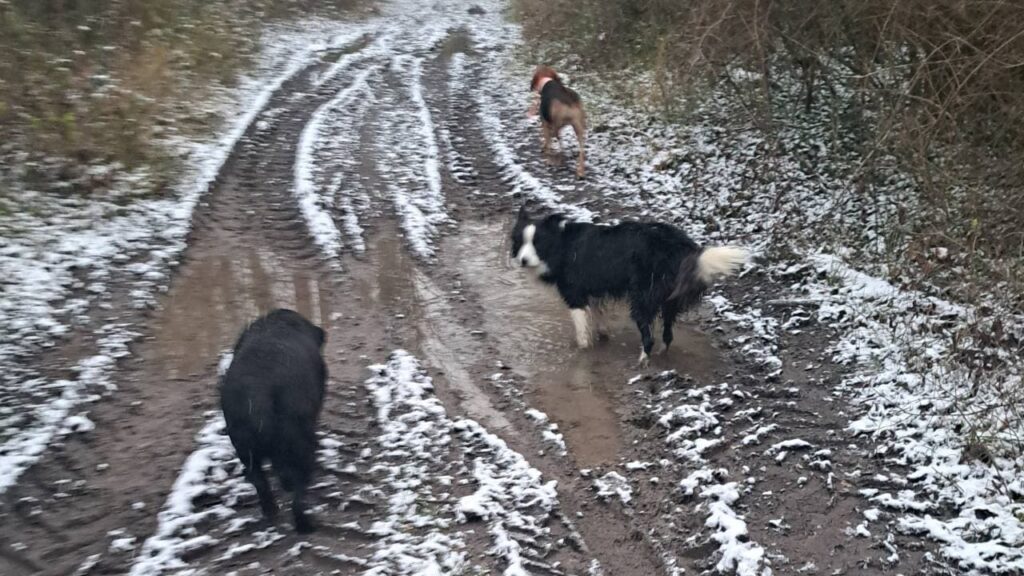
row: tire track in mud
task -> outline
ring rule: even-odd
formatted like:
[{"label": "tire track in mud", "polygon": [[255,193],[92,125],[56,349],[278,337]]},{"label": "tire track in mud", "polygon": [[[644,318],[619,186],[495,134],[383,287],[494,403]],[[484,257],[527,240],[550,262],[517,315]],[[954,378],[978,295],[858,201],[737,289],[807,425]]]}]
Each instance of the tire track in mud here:
[{"label": "tire track in mud", "polygon": [[[577,181],[566,167],[546,165],[521,130],[509,130],[504,153],[487,144],[489,126],[480,126],[487,114],[497,115],[496,126],[517,126],[510,110],[480,110],[487,100],[451,72],[481,78],[481,58],[457,30],[449,40],[452,51],[439,57],[431,73],[436,80],[448,69],[447,97],[435,86],[435,105],[444,119],[442,140],[457,150],[449,155],[450,187],[464,189],[462,195],[447,194],[464,214],[458,235],[449,237],[442,246],[433,299],[451,301],[432,314],[460,327],[443,334],[461,359],[446,362],[470,367],[470,378],[483,383],[486,367],[471,362],[473,357],[487,357],[516,373],[511,379],[495,377],[492,401],[521,412],[536,406],[558,423],[569,447],[568,463],[547,454],[530,457],[534,464],[560,481],[560,497],[566,510],[583,514],[576,522],[591,548],[602,551],[622,545],[624,532],[650,547],[647,555],[665,560],[662,570],[760,572],[756,558],[765,559],[778,574],[812,570],[858,570],[868,573],[923,570],[922,547],[911,538],[866,536],[866,518],[877,518],[877,509],[861,515],[864,504],[855,487],[899,489],[885,469],[844,445],[838,431],[846,424],[838,397],[821,399],[817,388],[838,381],[811,329],[808,343],[785,346],[781,384],[746,347],[757,327],[722,318],[707,307],[693,318],[700,329],[677,328],[686,335],[677,341],[673,354],[655,365],[677,370],[679,377],[625,381],[634,370],[628,362],[609,362],[608,350],[591,353],[530,353],[516,347],[524,340],[538,346],[560,346],[570,337],[535,337],[530,328],[554,331],[565,325],[560,301],[538,302],[538,292],[518,286],[508,272],[502,240],[511,223],[481,224],[478,219],[512,207],[519,194],[563,204],[579,204],[616,213],[636,211],[606,201],[596,181]],[[710,442],[701,466],[675,459],[673,445],[665,443],[689,425],[656,421],[673,407],[666,399],[688,405],[687,395],[719,412],[724,426],[684,434],[697,446]],[[605,505],[593,506],[590,480],[580,480],[580,470],[593,466],[598,474],[617,470],[628,477],[634,499],[621,514]],[[699,469],[732,471],[733,477],[717,473],[703,482],[704,496],[688,496],[678,486]],[[757,311],[765,293],[761,286],[743,281],[727,292]],[[613,563],[604,563],[611,573],[648,573],[652,568]],[[456,385],[446,403],[474,412]],[[536,425],[522,414],[505,412],[520,432]],[[727,523],[746,518],[745,534],[727,536]],[[526,455],[536,440],[511,439],[512,444]],[[457,171],[468,163],[484,167],[467,178]],[[514,311],[507,301],[519,296],[530,312]],[[819,356],[811,368],[796,368],[810,354]],[[746,443],[747,436],[766,427],[757,444]],[[617,331],[631,341],[633,329],[628,324]],[[577,361],[577,369],[544,369]],[[844,471],[845,479],[831,471],[833,464]],[[813,449],[804,451],[800,445],[806,437]],[[782,289],[767,278],[768,291]],[[785,461],[787,441],[795,444]],[[627,529],[607,530],[618,523]],[[479,187],[490,195],[473,194]]]},{"label": "tire track in mud", "polygon": [[[832,335],[803,312],[803,318],[790,318],[764,303],[773,298],[785,298],[785,282],[757,273],[750,279],[728,284],[723,291],[747,317],[734,319],[707,306],[697,319],[702,329],[683,347],[696,347],[695,355],[655,365],[676,369],[680,377],[625,382],[631,368],[623,367],[612,384],[634,389],[613,399],[623,425],[623,443],[627,448],[618,452],[620,469],[635,489],[632,510],[642,530],[651,536],[651,546],[679,562],[673,566],[699,572],[711,570],[724,550],[727,556],[750,541],[765,544],[764,557],[776,574],[854,570],[866,573],[926,572],[947,573],[940,564],[929,566],[928,545],[899,532],[882,512],[857,493],[898,491],[906,480],[862,449],[850,444],[842,432],[848,422],[842,394],[830,392],[840,380],[841,368],[832,365],[825,352]],[[641,218],[648,213],[642,205],[618,206],[615,190],[603,195],[599,187],[610,184],[606,174],[593,181],[571,182],[571,171],[545,167],[538,152],[530,147],[513,113],[496,110],[516,150],[509,163],[528,172],[563,203],[583,198],[588,207]],[[684,427],[657,423],[659,412],[695,392],[702,402],[714,402],[724,425],[691,436],[698,442],[716,442],[702,466],[672,462],[670,466],[658,465],[658,458],[675,458],[666,442]],[[740,497],[734,508],[747,523],[748,535],[720,549],[708,510],[733,497],[721,489],[736,481]],[[783,369],[780,381],[748,347],[762,339],[760,323],[772,322],[787,329],[758,345],[778,348]],[[706,486],[708,497],[687,497],[678,486],[699,468],[730,470],[734,477],[719,476]],[[807,439],[814,448],[809,450],[776,448],[775,444]],[[745,444],[746,435],[766,425],[761,446]],[[734,565],[737,556],[716,569],[745,573],[753,568]],[[805,330],[792,330],[788,328],[793,320],[806,323]],[[700,352],[701,340],[716,350]],[[565,422],[565,415],[552,410],[556,421]],[[635,458],[638,469],[623,465]],[[530,401],[539,406],[537,392]],[[684,227],[700,224],[683,221]],[[712,359],[702,366],[700,358]]]},{"label": "tire track in mud", "polygon": [[[119,393],[92,412],[97,428],[91,435],[72,439],[58,454],[39,463],[10,497],[15,504],[2,529],[14,546],[4,555],[12,573],[121,573],[133,565],[140,575],[169,567],[195,566],[218,572],[274,569],[275,573],[362,572],[380,536],[370,530],[382,513],[376,502],[383,497],[370,475],[369,424],[361,385],[366,365],[396,347],[423,341],[396,310],[419,305],[427,277],[403,252],[388,218],[377,217],[381,230],[361,260],[346,259],[341,277],[324,265],[290,190],[297,143],[311,113],[340,89],[335,84],[310,91],[313,69],[288,84],[274,98],[232,156],[197,214],[184,263],[135,358],[128,362]],[[310,539],[298,540],[285,526],[255,530],[258,521],[254,499],[224,443],[215,414],[203,415],[215,406],[215,357],[231,343],[245,319],[279,304],[296,308],[328,329],[328,361],[332,379],[323,418],[324,440],[350,467],[329,466],[309,496],[323,529]],[[557,511],[544,525],[510,537],[531,569],[553,574],[582,572],[591,565],[570,521]],[[369,105],[357,130],[360,152],[355,167],[364,197],[349,204],[375,216],[393,204],[377,168],[380,104]],[[500,553],[474,522],[451,530],[464,533],[472,563],[496,569],[515,557]],[[188,455],[205,455],[188,477],[211,485],[192,495],[184,512],[165,498]],[[479,445],[469,440],[463,449],[483,458],[499,457],[494,444]],[[455,452],[435,473],[469,457]],[[470,470],[462,466],[456,474],[471,486]],[[52,484],[72,486],[56,493]],[[339,182],[340,169],[328,176]],[[369,223],[357,218],[362,230]]]},{"label": "tire track in mud", "polygon": [[[445,177],[449,210],[460,215],[457,233],[445,235],[435,264],[414,276],[420,308],[406,313],[417,327],[417,347],[431,364],[444,372],[438,379],[439,394],[447,405],[478,420],[503,438],[549,478],[557,479],[562,524],[570,533],[579,532],[588,557],[609,574],[648,574],[660,572],[658,553],[644,541],[643,530],[615,506],[594,505],[590,479],[581,476],[573,451],[582,451],[584,463],[616,458],[620,415],[615,413],[616,391],[591,389],[609,373],[619,377],[628,366],[602,360],[600,353],[579,356],[568,345],[564,308],[556,297],[508,266],[508,216],[516,205],[515,185],[492,155],[480,118],[479,102],[460,75],[472,71],[475,57],[465,31],[453,31],[437,57],[423,66],[427,100],[439,124],[438,131],[448,159]],[[542,410],[575,404],[569,458],[561,457],[544,438],[543,430],[525,411],[537,401]],[[520,390],[526,388],[527,404],[521,400]],[[494,373],[503,366],[513,372]],[[529,309],[541,297],[542,306]],[[494,416],[492,407],[499,407],[500,416]],[[600,446],[586,447],[594,439]]]},{"label": "tire track in mud", "polygon": [[[753,409],[780,414],[781,428],[806,426],[821,402],[799,415],[786,391],[766,381],[764,369],[736,350],[735,336],[705,310],[679,325],[674,349],[655,364],[679,374],[631,380],[638,337],[622,313],[610,340],[592,352],[573,349],[565,309],[555,294],[508,265],[508,216],[525,196],[549,193],[548,200],[606,208],[596,183],[575,180],[570,165],[549,167],[539,157],[539,146],[518,127],[500,135],[505,154],[496,156],[487,116],[496,114],[499,126],[517,126],[512,110],[480,108],[488,102],[471,80],[492,62],[475,50],[465,29],[454,29],[431,50],[415,49],[396,59],[379,37],[366,39],[338,65],[316,64],[282,87],[236,149],[196,214],[185,262],[119,380],[120,392],[92,410],[96,431],[68,438],[3,498],[0,510],[0,570],[5,574],[125,573],[133,564],[140,575],[168,541],[174,562],[211,573],[386,573],[392,544],[430,530],[404,523],[415,517],[387,486],[406,481],[388,471],[407,460],[401,451],[381,450],[379,441],[390,420],[369,410],[365,367],[383,362],[396,347],[411,351],[429,377],[444,414],[431,413],[431,425],[450,435],[421,461],[424,488],[407,493],[469,565],[494,572],[505,570],[518,554],[532,573],[633,575],[714,570],[716,547],[699,502],[682,497],[679,486],[695,469],[674,455],[699,440],[717,441],[701,454],[707,467],[737,467],[737,453]],[[221,435],[216,414],[216,360],[248,319],[273,306],[293,307],[327,329],[330,379],[322,420],[321,471],[309,499],[322,530],[309,537],[296,537],[285,514],[273,527],[261,526],[255,501]],[[458,517],[465,496],[479,495],[501,465],[557,482],[557,505],[505,509],[509,515]],[[434,258],[410,246],[395,187],[415,202],[420,192],[436,193],[421,154],[407,167],[394,139],[410,136],[438,144],[436,156],[445,225],[428,232]],[[351,98],[326,111],[310,155],[312,198],[341,238],[340,270],[325,263],[294,192],[301,137],[318,109],[349,88]],[[784,530],[772,525],[749,526],[753,540],[793,551],[813,536],[839,537],[841,526]],[[168,495],[185,462],[200,453],[210,458],[195,476],[208,486],[189,499],[184,513],[170,517]],[[658,423],[675,401],[716,406],[733,427],[694,429],[685,418]],[[753,466],[777,464],[764,448],[781,439],[769,430],[749,456]],[[810,474],[803,502],[821,503],[826,474]],[[597,483],[614,481],[621,473],[629,499],[597,495]],[[806,396],[814,386],[791,375]],[[422,205],[438,214],[436,194]],[[857,504],[851,496],[839,501],[847,512]],[[753,497],[745,497],[736,508],[746,513]],[[392,46],[403,46],[403,36],[393,30]],[[387,385],[396,388],[409,383],[394,377]],[[843,558],[827,568],[850,568]],[[512,531],[502,522],[520,517]],[[544,188],[531,191],[524,178]]]},{"label": "tire track in mud", "polygon": [[[337,346],[330,360],[334,385],[325,415],[325,428],[350,445],[364,441],[366,426],[361,394],[350,391],[361,382],[362,372],[339,360],[374,337],[371,329],[355,336],[332,328],[340,318],[334,309],[359,309],[343,305],[333,278],[327,275],[319,252],[310,240],[291,191],[291,175],[299,133],[312,110],[339,88],[335,82],[311,91],[310,78],[321,66],[315,65],[285,84],[272,98],[265,111],[236,148],[196,214],[185,259],[144,340],[124,366],[117,394],[92,407],[90,415],[97,428],[87,435],[68,437],[4,495],[1,532],[6,545],[0,559],[4,573],[70,574],[83,565],[91,572],[120,572],[126,568],[137,545],[152,532],[156,516],[185,456],[194,449],[193,437],[200,426],[203,411],[216,407],[214,368],[219,351],[230,346],[245,320],[273,306],[292,306],[324,325]],[[351,477],[318,491],[356,493]],[[360,516],[354,511],[342,513],[356,522]]]}]

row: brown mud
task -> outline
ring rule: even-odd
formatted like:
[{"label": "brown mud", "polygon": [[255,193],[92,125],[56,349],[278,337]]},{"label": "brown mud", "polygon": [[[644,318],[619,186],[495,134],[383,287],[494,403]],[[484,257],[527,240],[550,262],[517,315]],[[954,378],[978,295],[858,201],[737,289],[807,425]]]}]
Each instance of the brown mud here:
[{"label": "brown mud", "polygon": [[[465,36],[456,34],[424,68],[425,98],[459,158],[443,175],[446,203],[454,222],[439,241],[435,260],[418,260],[404,243],[380,167],[376,105],[360,118],[360,156],[337,168],[339,177],[357,186],[363,197],[352,202],[367,242],[364,251],[347,248],[339,263],[326,264],[308,233],[291,189],[298,137],[314,109],[346,84],[347,74],[317,90],[310,89],[316,65],[283,86],[267,106],[278,111],[267,129],[250,129],[198,210],[186,255],[159,307],[144,324],[144,335],[117,374],[118,390],[88,410],[96,430],[64,439],[0,498],[0,573],[7,575],[89,573],[118,575],[132,566],[132,551],[111,550],[112,533],[145,541],[209,411],[216,409],[216,365],[246,322],[273,307],[292,307],[327,329],[330,382],[321,428],[342,443],[342,454],[355,465],[347,473],[325,470],[309,497],[323,529],[307,539],[297,538],[285,517],[276,521],[282,539],[254,548],[251,530],[202,525],[219,543],[195,550],[186,561],[210,573],[359,574],[376,538],[367,528],[385,512],[368,490],[377,480],[360,454],[374,447],[373,417],[363,383],[368,365],[381,362],[397,347],[415,353],[436,381],[438,395],[452,416],[472,418],[503,439],[549,479],[557,480],[561,509],[550,525],[550,547],[536,553],[547,573],[584,573],[595,558],[609,576],[666,573],[665,557],[677,557],[687,574],[712,571],[715,550],[696,502],[681,497],[677,483],[693,470],[674,458],[650,410],[670,386],[677,392],[730,383],[747,395],[723,411],[720,448],[705,455],[710,466],[760,478],[737,505],[754,540],[769,550],[775,574],[815,573],[832,574],[919,573],[924,569],[914,543],[900,541],[901,563],[890,567],[879,559],[891,555],[880,538],[854,538],[847,529],[859,523],[862,505],[855,492],[880,470],[865,454],[844,446],[842,400],[829,394],[841,374],[823,358],[830,334],[812,325],[782,341],[783,376],[775,381],[733,347],[737,331],[703,307],[679,320],[674,345],[645,371],[635,368],[640,339],[625,310],[612,308],[607,315],[608,338],[587,351],[575,349],[568,312],[554,291],[510,263],[508,233],[516,204],[483,142],[472,97],[448,93],[444,62],[452,51],[469,51]],[[796,436],[834,452],[830,471],[811,470],[798,457],[781,467],[763,446]],[[526,168],[571,190],[568,199],[599,198],[591,182],[575,182],[522,151]],[[596,497],[592,479],[610,470],[628,476],[634,497],[629,504]],[[772,295],[771,278],[743,279],[727,292],[733,300],[757,306]],[[738,442],[754,421],[736,412],[754,407],[779,429],[754,450]],[[502,564],[490,556],[483,526],[471,523],[468,555],[497,572]],[[562,455],[543,439],[540,427],[524,413],[531,408],[543,412],[564,436],[567,453]],[[677,375],[668,385],[655,375],[672,369]],[[255,515],[255,498],[241,505]]]}]

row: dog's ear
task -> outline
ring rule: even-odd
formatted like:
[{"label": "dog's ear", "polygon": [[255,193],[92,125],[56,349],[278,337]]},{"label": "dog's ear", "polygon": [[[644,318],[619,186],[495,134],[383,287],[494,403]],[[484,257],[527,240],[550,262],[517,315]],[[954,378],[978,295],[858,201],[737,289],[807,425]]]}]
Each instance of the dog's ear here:
[{"label": "dog's ear", "polygon": [[564,215],[556,213],[548,216],[542,221],[542,226],[549,230],[553,230],[562,231],[569,222],[569,221]]},{"label": "dog's ear", "polygon": [[529,221],[529,214],[526,203],[523,203],[520,208],[517,215],[517,223]]},{"label": "dog's ear", "polygon": [[560,78],[553,68],[546,65],[539,65],[535,70],[530,86],[530,91],[536,91],[538,85],[542,79],[549,78],[553,80],[560,81]]}]

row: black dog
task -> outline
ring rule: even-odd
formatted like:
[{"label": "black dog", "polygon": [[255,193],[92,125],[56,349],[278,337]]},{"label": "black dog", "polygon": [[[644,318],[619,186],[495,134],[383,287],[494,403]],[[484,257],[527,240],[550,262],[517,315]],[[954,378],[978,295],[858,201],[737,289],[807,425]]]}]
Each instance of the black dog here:
[{"label": "black dog", "polygon": [[631,222],[610,226],[571,222],[560,215],[552,215],[538,221],[531,220],[524,207],[520,211],[512,236],[512,255],[522,266],[538,269],[541,280],[555,285],[569,308],[575,327],[578,346],[586,348],[593,344],[589,318],[604,299],[628,299],[632,320],[637,324],[642,340],[641,365],[646,365],[654,344],[650,326],[660,312],[663,322],[662,340],[667,348],[673,339],[672,326],[678,314],[698,304],[703,294],[716,277],[729,275],[737,271],[749,257],[749,251],[736,247],[701,247],[679,229],[667,224]]},{"label": "black dog", "polygon": [[325,332],[294,311],[277,309],[251,323],[243,332],[235,345],[233,358],[220,386],[221,402],[229,436],[245,469],[246,479],[255,486],[264,516],[271,521],[277,510],[274,497],[262,468],[263,462],[269,459],[284,489],[293,493],[292,509],[296,530],[301,533],[311,532],[314,527],[304,508],[304,497],[315,468],[317,441],[315,430],[325,391],[326,367],[320,352],[325,340]]}]

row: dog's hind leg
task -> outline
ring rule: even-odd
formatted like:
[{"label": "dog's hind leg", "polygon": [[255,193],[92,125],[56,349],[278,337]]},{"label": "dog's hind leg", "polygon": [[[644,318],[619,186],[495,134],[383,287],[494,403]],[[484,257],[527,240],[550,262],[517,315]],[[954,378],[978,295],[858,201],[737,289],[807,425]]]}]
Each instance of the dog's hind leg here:
[{"label": "dog's hind leg", "polygon": [[609,340],[609,334],[606,323],[606,316],[607,312],[605,302],[598,302],[590,305],[589,307],[593,321],[593,329],[597,340]]},{"label": "dog's hind leg", "polygon": [[542,120],[541,124],[542,140],[542,154],[546,156],[550,153],[550,148],[552,135],[552,131],[551,127],[548,122]]},{"label": "dog's hind leg", "polygon": [[573,118],[572,126],[576,135],[578,144],[578,157],[576,171],[577,178],[581,178],[584,176],[585,164],[585,132],[586,130],[583,117]]},{"label": "dog's hind leg", "polygon": [[306,490],[312,476],[312,469],[314,465],[311,453],[310,456],[296,454],[283,461],[275,462],[275,468],[281,481],[282,487],[292,493],[292,503],[291,507],[296,531],[301,534],[311,533],[315,528],[314,523],[306,511],[305,502]]},{"label": "dog's hind leg", "polygon": [[304,484],[296,485],[293,493],[292,510],[296,532],[300,534],[307,534],[315,531],[315,525],[311,518],[306,512],[305,500],[306,488]]},{"label": "dog's hind leg", "polygon": [[643,308],[639,302],[634,301],[631,307],[631,316],[640,331],[642,344],[642,348],[638,364],[641,367],[647,367],[654,344],[654,339],[652,333],[652,324],[657,312],[651,312]]},{"label": "dog's hind leg", "polygon": [[654,345],[654,339],[652,333],[652,325],[657,316],[660,304],[651,299],[649,291],[645,286],[638,285],[636,278],[641,278],[645,275],[634,272],[634,278],[629,297],[631,318],[636,324],[641,334],[642,348],[638,363],[640,367],[646,367]]},{"label": "dog's hind leg", "polygon": [[262,457],[251,453],[250,452],[249,461],[244,463],[244,471],[245,477],[256,489],[262,513],[265,519],[269,522],[273,521],[277,512],[277,506],[270,486],[265,473],[262,468]]},{"label": "dog's hind leg", "polygon": [[660,352],[666,352],[674,338],[673,331],[673,325],[679,312],[679,305],[673,300],[665,303],[662,307],[662,320],[663,324],[662,331],[662,340],[665,346]]},{"label": "dog's hind leg", "polygon": [[638,361],[638,365],[643,368],[647,367],[654,344],[651,325],[651,319],[639,320],[636,323],[641,334],[642,344],[642,350]]}]

